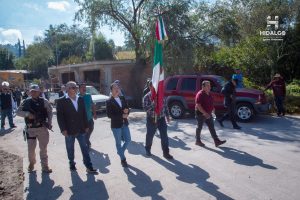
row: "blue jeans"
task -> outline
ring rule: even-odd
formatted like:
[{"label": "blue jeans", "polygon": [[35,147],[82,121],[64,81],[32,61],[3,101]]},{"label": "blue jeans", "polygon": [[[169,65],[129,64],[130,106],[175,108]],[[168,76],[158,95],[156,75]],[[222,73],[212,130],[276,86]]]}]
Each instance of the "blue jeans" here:
[{"label": "blue jeans", "polygon": [[277,109],[277,113],[280,114],[285,114],[285,109],[283,104],[284,100],[284,96],[275,96],[275,102]]},{"label": "blue jeans", "polygon": [[[131,139],[130,131],[128,125],[124,125],[120,128],[111,128],[114,136],[117,150],[118,155],[119,155],[121,160],[127,159],[126,158],[124,154],[126,149],[127,149],[128,144],[130,143]],[[123,139],[123,143],[122,145],[122,141]]]},{"label": "blue jeans", "polygon": [[83,158],[84,166],[85,164],[86,168],[92,168],[92,165],[90,157],[87,143],[86,138],[86,134],[84,133],[76,135],[69,135],[65,137],[66,148],[70,166],[74,166],[75,165],[74,158],[74,148],[75,138],[77,139],[78,143],[79,143]]},{"label": "blue jeans", "polygon": [[13,127],[14,126],[12,113],[12,109],[10,108],[6,109],[1,110],[1,127],[4,127],[5,123],[5,119],[7,115],[8,118],[10,127]]},{"label": "blue jeans", "polygon": [[151,151],[151,148],[153,140],[154,135],[157,129],[158,129],[160,134],[161,140],[161,146],[164,154],[168,154],[169,152],[169,144],[167,132],[167,125],[164,117],[161,118],[157,120],[157,123],[154,123],[153,118],[147,117],[147,121],[146,125],[147,129],[146,138],[146,143],[145,148],[147,151]]}]

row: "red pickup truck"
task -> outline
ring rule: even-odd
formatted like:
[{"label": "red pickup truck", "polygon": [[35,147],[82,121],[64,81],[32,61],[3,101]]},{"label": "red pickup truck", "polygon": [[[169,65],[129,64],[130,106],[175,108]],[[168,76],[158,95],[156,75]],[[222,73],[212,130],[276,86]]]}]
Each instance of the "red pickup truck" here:
[{"label": "red pickup truck", "polygon": [[[213,97],[214,101],[215,111],[216,115],[224,113],[226,109],[225,109],[223,104],[224,96],[221,92],[221,90],[225,83],[225,79],[223,77],[215,75],[177,75],[169,77],[165,80],[165,95],[169,109],[172,118],[177,119],[182,118],[186,112],[194,113],[195,107],[195,97],[197,93],[201,88],[202,81],[206,80],[210,81],[211,85],[211,93]],[[246,122],[250,121],[256,114],[261,113],[266,113],[270,110],[271,106],[267,101],[264,92],[254,89],[243,88],[241,89],[237,89],[236,98],[236,116],[239,121]]]}]

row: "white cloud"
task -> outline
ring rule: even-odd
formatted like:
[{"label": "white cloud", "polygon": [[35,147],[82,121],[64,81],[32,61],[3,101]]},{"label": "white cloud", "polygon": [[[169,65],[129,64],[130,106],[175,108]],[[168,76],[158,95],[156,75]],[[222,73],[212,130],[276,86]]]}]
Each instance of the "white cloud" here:
[{"label": "white cloud", "polygon": [[55,2],[49,2],[47,3],[48,7],[48,8],[60,11],[64,11],[68,10],[66,9],[70,7],[70,3],[66,1],[59,1]]},{"label": "white cloud", "polygon": [[17,43],[18,39],[22,40],[23,39],[21,31],[17,29],[6,29],[0,28],[0,43],[5,44],[9,43],[13,44]]},{"label": "white cloud", "polygon": [[23,3],[24,7],[37,11],[41,11],[42,10],[40,6],[36,4],[28,3],[24,3],[24,5]]}]

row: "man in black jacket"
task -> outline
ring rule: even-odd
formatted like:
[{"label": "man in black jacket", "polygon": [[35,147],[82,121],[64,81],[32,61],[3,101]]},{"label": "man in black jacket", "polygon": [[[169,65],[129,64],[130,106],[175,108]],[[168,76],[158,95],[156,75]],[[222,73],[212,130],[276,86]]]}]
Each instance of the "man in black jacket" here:
[{"label": "man in black jacket", "polygon": [[[127,167],[128,166],[125,155],[125,151],[127,147],[131,140],[130,131],[128,127],[128,120],[129,110],[128,105],[124,97],[123,96],[119,96],[120,94],[120,89],[116,82],[111,85],[111,96],[109,100],[108,99],[106,103],[107,109],[107,115],[111,120],[111,127],[115,140],[118,155],[120,156],[122,167]],[[122,141],[123,139],[123,143],[122,145]]]},{"label": "man in black jacket", "polygon": [[6,116],[8,117],[10,128],[16,128],[16,127],[13,122],[12,110],[14,105],[14,102],[12,94],[9,87],[9,83],[5,81],[3,82],[2,83],[2,91],[0,95],[1,113],[1,129],[4,129],[5,124],[5,120]]},{"label": "man in black jacket", "polygon": [[74,159],[74,145],[76,138],[80,146],[83,157],[83,161],[85,166],[88,173],[97,173],[97,171],[93,168],[90,157],[87,143],[86,138],[86,134],[88,131],[88,122],[84,102],[82,97],[77,96],[77,90],[78,88],[75,82],[71,81],[66,84],[67,94],[59,99],[58,98],[57,105],[57,119],[59,127],[62,133],[65,137],[65,140],[68,157],[69,160],[70,170],[76,170]]},{"label": "man in black jacket", "polygon": [[236,86],[238,82],[238,79],[234,77],[229,81],[227,82],[222,90],[222,92],[224,95],[224,106],[227,110],[227,111],[223,116],[222,118],[218,119],[218,123],[219,122],[221,127],[224,127],[223,122],[226,118],[228,118],[230,119],[234,129],[241,129],[241,127],[236,123],[235,116],[235,108],[236,100],[235,102],[236,96]]}]

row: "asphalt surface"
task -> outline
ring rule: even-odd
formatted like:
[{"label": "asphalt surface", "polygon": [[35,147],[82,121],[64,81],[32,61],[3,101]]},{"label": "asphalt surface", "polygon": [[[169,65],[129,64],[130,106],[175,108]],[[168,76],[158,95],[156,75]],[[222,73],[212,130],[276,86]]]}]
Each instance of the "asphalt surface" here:
[{"label": "asphalt surface", "polygon": [[[115,147],[114,140],[110,127],[110,120],[102,114],[95,122],[95,129],[91,137],[92,147],[90,154],[94,166],[99,172],[98,176],[86,174],[79,146],[77,142],[75,148],[75,160],[77,164],[77,172],[70,172],[65,148],[64,137],[60,134],[55,115],[53,132],[50,133],[50,142],[48,147],[49,165],[53,169],[53,173],[49,175],[41,173],[39,162],[36,166],[36,172],[28,174],[26,170],[28,165],[26,144],[23,140],[22,134],[23,120],[18,117],[14,118],[18,129],[1,131],[0,136],[0,148],[4,150],[24,157],[23,166],[25,174],[24,191],[24,199],[36,200],[73,199],[83,200],[104,199],[189,199],[262,199],[294,200],[299,199],[300,192],[299,188],[300,182],[300,117],[288,116],[280,118],[275,116],[257,116],[253,122],[241,125],[243,130],[233,130],[228,120],[225,124],[225,128],[221,128],[216,122],[216,130],[221,139],[226,139],[227,143],[220,148],[216,148],[206,126],[202,130],[203,141],[206,145],[205,149],[195,145],[195,131],[196,121],[192,118],[171,121],[168,128],[170,148],[170,153],[174,156],[175,160],[166,160],[162,155],[159,136],[155,136],[152,151],[153,157],[145,157],[144,144],[146,132],[145,113],[139,111],[131,112],[130,121],[130,126],[132,141],[126,153],[129,168],[124,169],[121,165]],[[37,160],[39,160],[37,148]]]}]

